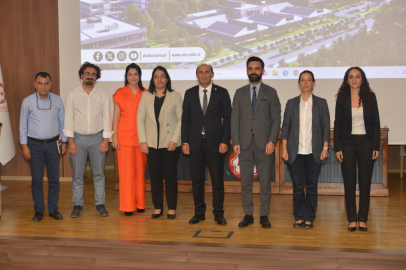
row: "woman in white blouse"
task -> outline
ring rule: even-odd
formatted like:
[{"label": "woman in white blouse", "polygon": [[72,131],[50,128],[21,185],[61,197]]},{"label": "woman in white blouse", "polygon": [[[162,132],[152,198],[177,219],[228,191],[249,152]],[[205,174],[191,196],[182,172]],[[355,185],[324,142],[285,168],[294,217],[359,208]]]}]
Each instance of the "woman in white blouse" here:
[{"label": "woman in white blouse", "polygon": [[[334,146],[337,159],[343,164],[341,165],[344,184],[347,217],[349,222],[348,230],[352,232],[356,230],[358,221],[358,227],[360,231],[366,232],[369,208],[371,182],[374,163],[374,160],[378,158],[380,149],[380,125],[379,114],[376,97],[370,87],[364,72],[360,67],[351,67],[346,71],[344,79],[337,95],[334,129]],[[356,206],[356,167],[358,164],[359,200],[359,210],[357,214]]]},{"label": "woman in white blouse", "polygon": [[[325,99],[313,95],[313,90],[315,83],[314,75],[311,71],[305,70],[299,75],[299,86],[301,90],[301,95],[292,99],[287,102],[284,114],[281,137],[282,141],[282,157],[288,162],[293,184],[293,203],[295,223],[293,225],[294,228],[301,228],[312,229],[315,218],[317,206],[317,189],[322,160],[328,158],[328,148],[330,140],[330,120],[328,106]],[[306,193],[303,191],[306,184]]]},{"label": "woman in white blouse", "polygon": [[137,118],[137,128],[139,141],[142,153],[148,154],[148,162],[151,179],[151,190],[154,207],[155,209],[152,218],[158,218],[163,215],[163,177],[165,177],[165,183],[166,197],[168,208],[168,219],[174,219],[176,215],[178,189],[177,176],[177,165],[180,153],[181,141],[181,127],[182,101],[180,93],[173,90],[171,86],[171,79],[166,69],[161,66],[157,66],[153,71],[148,91],[143,93],[138,109]]}]

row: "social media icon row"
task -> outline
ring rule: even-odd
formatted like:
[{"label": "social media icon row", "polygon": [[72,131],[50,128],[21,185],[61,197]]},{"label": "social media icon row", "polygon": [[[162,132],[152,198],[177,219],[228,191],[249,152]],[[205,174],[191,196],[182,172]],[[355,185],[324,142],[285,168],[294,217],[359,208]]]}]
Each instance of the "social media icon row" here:
[{"label": "social media icon row", "polygon": [[[94,60],[97,62],[99,62],[103,60],[104,59],[110,62],[114,60],[116,57],[119,61],[123,61],[127,59],[127,55],[126,52],[122,51],[119,51],[116,56],[115,52],[109,51],[104,54],[102,52],[98,51],[96,51],[93,55]],[[134,61],[138,60],[139,56],[138,52],[136,51],[131,51],[128,56],[129,60]]]}]

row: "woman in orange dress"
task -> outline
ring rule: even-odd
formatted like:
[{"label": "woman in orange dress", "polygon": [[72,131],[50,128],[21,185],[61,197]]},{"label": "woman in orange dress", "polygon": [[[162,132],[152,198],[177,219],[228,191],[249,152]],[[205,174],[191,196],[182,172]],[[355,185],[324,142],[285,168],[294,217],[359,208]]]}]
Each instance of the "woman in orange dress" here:
[{"label": "woman in orange dress", "polygon": [[143,88],[141,80],[141,69],[137,64],[133,63],[127,66],[125,73],[125,87],[119,88],[113,96],[114,103],[113,122],[113,128],[114,132],[112,145],[117,151],[119,174],[119,179],[120,211],[124,211],[126,216],[131,216],[135,210],[142,213],[145,212],[145,173],[147,161],[147,156],[140,151],[140,146],[137,131],[137,111],[143,92],[147,90]]}]

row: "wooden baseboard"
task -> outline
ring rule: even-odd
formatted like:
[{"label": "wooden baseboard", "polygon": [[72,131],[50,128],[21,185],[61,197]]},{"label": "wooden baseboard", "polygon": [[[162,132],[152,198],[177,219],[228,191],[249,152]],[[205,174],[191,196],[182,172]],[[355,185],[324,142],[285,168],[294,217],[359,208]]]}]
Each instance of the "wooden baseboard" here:
[{"label": "wooden baseboard", "polygon": [[[402,171],[399,169],[391,169],[393,170],[388,170],[388,173],[399,173]],[[406,173],[406,170],[403,170],[403,173]]]},{"label": "wooden baseboard", "polygon": [[[3,180],[12,181],[31,181],[32,179],[32,177],[30,176],[1,176],[2,181]],[[60,177],[60,182],[70,182],[72,181],[72,177]],[[48,181],[48,178],[44,176],[43,181]]]},{"label": "wooden baseboard", "polygon": [[[337,195],[342,196],[346,193],[344,193],[344,188],[343,184],[327,183],[319,183],[318,188],[318,195]],[[375,197],[388,197],[389,195],[389,190],[381,184],[372,184],[371,187],[371,191],[370,196]],[[280,194],[285,194],[292,195],[293,193],[293,188],[291,183],[285,183],[284,185],[280,187]],[[357,196],[359,196],[359,192],[357,184],[356,195]]]}]

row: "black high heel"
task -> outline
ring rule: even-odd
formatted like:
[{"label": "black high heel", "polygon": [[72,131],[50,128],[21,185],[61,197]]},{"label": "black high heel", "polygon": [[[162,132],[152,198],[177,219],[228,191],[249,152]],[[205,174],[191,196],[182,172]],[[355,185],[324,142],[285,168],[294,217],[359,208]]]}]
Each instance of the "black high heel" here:
[{"label": "black high heel", "polygon": [[131,212],[125,212],[124,214],[127,216],[132,216],[133,213]]},{"label": "black high heel", "polygon": [[145,211],[145,209],[137,209],[137,212],[142,213],[146,212]]},{"label": "black high heel", "polygon": [[163,215],[163,209],[160,210],[162,211],[158,214],[152,214],[151,218],[154,219],[158,218]]},{"label": "black high heel", "polygon": [[[363,232],[367,232],[368,230],[368,228],[366,227],[362,227],[358,225],[358,229]],[[365,224],[366,226],[366,221]]]},{"label": "black high heel", "polygon": [[174,214],[169,214],[168,212],[167,217],[169,219],[175,219],[176,217],[176,213]]},{"label": "black high heel", "polygon": [[358,226],[352,227],[348,226],[348,230],[351,232],[352,232],[356,231],[357,227]]}]

